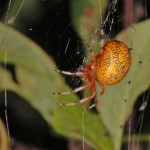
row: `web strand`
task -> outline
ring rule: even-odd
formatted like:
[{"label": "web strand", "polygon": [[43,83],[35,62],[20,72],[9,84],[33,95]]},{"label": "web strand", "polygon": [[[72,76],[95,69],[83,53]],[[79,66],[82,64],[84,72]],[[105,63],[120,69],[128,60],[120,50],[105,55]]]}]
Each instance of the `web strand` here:
[{"label": "web strand", "polygon": [[132,120],[132,116],[131,116],[128,123],[129,128],[128,129],[128,150],[130,150],[131,137],[131,128]]},{"label": "web strand", "polygon": [[[10,137],[10,132],[9,127],[8,114],[7,110],[8,108],[7,93],[7,83],[6,76],[7,62],[7,51],[5,45],[3,45],[4,53],[4,58],[5,56],[4,61],[4,105],[5,109],[4,107],[5,113],[6,127],[7,131],[8,141],[10,145],[10,140],[11,142]],[[12,0],[10,0],[8,5],[7,14],[6,12],[5,23],[7,21],[9,9],[10,9],[11,1]]]},{"label": "web strand", "polygon": [[[5,104],[4,102],[5,108],[5,114],[6,124],[7,132],[9,143],[9,144],[11,143],[10,130],[9,126],[8,113],[7,111],[8,107],[7,91],[7,81],[6,77],[7,61],[7,51],[4,46],[4,53],[5,51],[4,57],[5,55],[4,66],[4,96]],[[6,24],[9,23],[13,25],[14,23],[14,22],[19,14],[19,12],[21,11],[21,7],[22,8],[25,1],[26,0],[23,0],[14,18],[10,18],[13,20],[8,20],[8,17],[10,9],[12,2],[12,0],[9,0],[8,6],[6,14],[5,21]],[[12,29],[10,29],[8,38],[10,38],[12,33]]]},{"label": "web strand", "polygon": [[85,131],[84,127],[85,123],[85,111],[83,109],[82,114],[82,149],[85,150]]},{"label": "web strand", "polygon": [[144,7],[145,13],[145,18],[147,19],[148,18],[147,9],[147,0],[144,1],[144,5],[145,9]]},{"label": "web strand", "polygon": [[5,113],[6,125],[7,131],[9,142],[10,144],[10,133],[9,128],[8,115],[7,111],[8,107],[7,98],[7,83],[6,76],[6,72],[7,66],[6,68],[7,62],[7,52],[5,48],[5,61],[4,66],[5,64],[4,69],[4,92],[5,106]]},{"label": "web strand", "polygon": [[25,0],[22,0],[22,2],[15,16],[14,21],[15,21],[21,10],[24,4]]},{"label": "web strand", "polygon": [[7,23],[8,17],[9,12],[12,0],[9,0],[8,6],[5,19],[5,23]]},{"label": "web strand", "polygon": [[99,0],[99,9],[100,13],[99,11],[100,18],[100,22],[102,25],[103,20],[102,15],[101,4],[101,0]]}]

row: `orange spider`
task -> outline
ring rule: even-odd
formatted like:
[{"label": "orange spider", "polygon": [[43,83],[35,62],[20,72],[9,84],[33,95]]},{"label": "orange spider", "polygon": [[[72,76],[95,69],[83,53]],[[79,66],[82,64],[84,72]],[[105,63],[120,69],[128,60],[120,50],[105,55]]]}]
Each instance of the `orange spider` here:
[{"label": "orange spider", "polygon": [[[116,40],[108,40],[104,45],[104,37],[105,35],[103,29],[101,29],[101,36],[102,38],[100,44],[100,52],[96,55],[94,55],[93,50],[87,45],[89,51],[91,56],[91,60],[90,63],[85,65],[84,71],[71,72],[56,70],[56,71],[66,75],[77,76],[87,78],[88,83],[87,84],[77,88],[72,91],[68,92],[56,93],[59,94],[69,94],[76,93],[91,86],[92,88],[92,92],[90,96],[84,98],[79,100],[80,101],[69,103],[65,103],[67,104],[61,103],[60,105],[70,106],[84,103],[94,98],[96,94],[96,91],[95,80],[98,82],[101,87],[102,91],[101,91],[100,95],[104,95],[104,85],[112,85],[117,83],[123,79],[127,73],[130,67],[131,63],[131,55],[128,47],[123,42]],[[87,108],[90,109],[96,106],[97,102],[96,100],[95,103],[91,105],[91,106]]]}]

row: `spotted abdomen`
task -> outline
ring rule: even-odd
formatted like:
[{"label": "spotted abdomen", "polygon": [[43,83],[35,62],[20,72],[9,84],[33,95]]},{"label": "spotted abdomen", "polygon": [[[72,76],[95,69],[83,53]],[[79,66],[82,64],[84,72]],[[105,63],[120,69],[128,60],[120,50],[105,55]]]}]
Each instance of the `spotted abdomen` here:
[{"label": "spotted abdomen", "polygon": [[131,63],[131,57],[130,52],[128,48],[123,42],[116,40],[110,40],[104,45],[104,49],[101,57],[98,59],[96,73],[96,79],[101,83],[107,85],[115,84],[117,83],[124,78],[128,71],[130,67]]}]

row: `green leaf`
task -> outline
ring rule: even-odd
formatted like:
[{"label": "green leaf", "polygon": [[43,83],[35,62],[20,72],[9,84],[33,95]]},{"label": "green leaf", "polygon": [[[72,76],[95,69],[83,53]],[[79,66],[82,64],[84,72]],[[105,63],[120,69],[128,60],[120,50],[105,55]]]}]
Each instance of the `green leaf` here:
[{"label": "green leaf", "polygon": [[[6,12],[3,17],[3,22],[19,27],[22,23],[23,20],[26,20],[26,22],[31,21],[36,21],[34,20],[38,17],[40,10],[39,12],[40,8],[40,2],[38,1],[32,0],[28,1],[30,0],[12,0],[14,1],[9,1],[8,6]],[[31,17],[32,15],[32,19]]]},{"label": "green leaf", "polygon": [[115,148],[115,150],[119,150],[121,145],[123,131],[125,123],[127,119],[132,112],[133,106],[138,96],[145,91],[150,87],[150,51],[149,47],[150,39],[150,31],[146,29],[148,29],[150,25],[150,20],[148,20],[141,23],[136,24],[129,28],[121,32],[116,38],[126,43],[130,49],[131,46],[132,50],[131,49],[132,60],[131,67],[126,77],[119,83],[115,85],[105,87],[105,92],[103,96],[97,98],[101,99],[101,103],[99,104],[98,108],[101,114],[100,118],[101,117],[108,130],[112,137]]},{"label": "green leaf", "polygon": [[8,150],[9,149],[8,146],[8,139],[5,127],[1,119],[0,120],[0,150]]},{"label": "green leaf", "polygon": [[[81,39],[82,39],[83,43],[88,43],[95,53],[99,52],[99,42],[100,28],[101,20],[103,17],[107,7],[109,3],[108,2],[110,1],[106,0],[86,0],[82,1],[78,0],[74,0],[71,4],[72,4],[71,7],[72,22],[74,26],[74,27]],[[87,53],[86,54],[87,56]]]},{"label": "green leaf", "polygon": [[[54,92],[66,91],[70,91],[70,90],[63,80],[59,73],[54,71],[56,67],[54,63],[41,49],[41,48],[21,34],[11,28],[7,27],[6,25],[0,24],[0,55],[0,77],[1,81],[0,90],[4,90],[6,84],[6,89],[10,90],[15,92],[26,100],[30,103],[30,105],[40,112],[45,119],[50,123],[57,132],[63,135],[68,137],[72,137],[82,139],[82,111],[82,106],[64,107],[59,107],[55,103],[62,102],[77,101],[78,97],[75,95],[70,95],[66,97],[60,95],[58,96],[51,94]],[[98,115],[89,112],[85,112],[85,141],[88,141],[91,146],[95,147],[96,150],[103,149],[103,150],[107,149],[112,150],[112,143],[110,138],[103,124]],[[14,69],[15,75],[9,70],[9,65]],[[5,62],[7,63],[6,70],[5,69]]]},{"label": "green leaf", "polygon": [[[28,39],[21,34],[11,28],[7,27],[6,25],[0,24],[0,61],[0,77],[1,81],[0,90],[4,90],[6,84],[6,89],[14,91],[25,99],[35,108],[40,111],[49,123],[51,118],[50,114],[56,106],[56,104],[59,100],[59,98],[52,94],[54,92],[63,91],[63,89],[69,90],[68,86],[66,86],[62,78],[59,73],[54,71],[56,67],[52,59],[49,58],[48,55],[43,52],[43,50],[29,39]],[[7,64],[6,71],[4,68],[5,60]],[[13,74],[13,71],[9,70],[10,66],[14,70],[15,74]],[[71,99],[77,98],[76,96],[72,95]]]},{"label": "green leaf", "polygon": [[[101,150],[99,149],[106,150],[112,150],[113,148],[113,144],[111,139],[110,138],[109,134],[105,128],[102,121],[101,120],[98,116],[98,115],[87,111],[83,112],[81,111],[82,109],[82,107],[77,106],[73,106],[71,107],[65,107],[62,109],[59,108],[55,110],[52,123],[55,130],[62,135],[64,135],[68,137],[77,138],[83,140],[83,135],[84,137],[86,142],[92,146],[95,150]],[[83,133],[84,131],[84,135]]]},{"label": "green leaf", "polygon": [[92,42],[93,38],[92,36],[91,38],[91,34],[95,32],[97,28],[99,31],[100,23],[100,18],[104,15],[106,8],[108,4],[108,0],[86,0],[82,1],[78,0],[74,0],[71,4],[71,13],[73,21],[73,26],[74,24],[75,29],[78,33],[84,42]]}]

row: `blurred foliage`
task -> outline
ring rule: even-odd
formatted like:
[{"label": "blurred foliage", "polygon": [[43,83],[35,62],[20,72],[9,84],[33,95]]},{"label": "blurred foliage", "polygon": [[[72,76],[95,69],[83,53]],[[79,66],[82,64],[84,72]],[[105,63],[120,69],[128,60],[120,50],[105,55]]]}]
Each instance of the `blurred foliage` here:
[{"label": "blurred foliage", "polygon": [[[52,111],[56,106],[56,102],[58,102],[59,98],[52,94],[53,92],[57,91],[61,91],[65,88],[69,90],[69,88],[65,84],[62,78],[58,73],[54,71],[56,67],[52,59],[49,58],[41,49],[41,48],[34,43],[29,39],[28,39],[22,35],[18,32],[7,26],[2,24],[0,24],[1,35],[0,38],[1,43],[0,48],[0,54],[1,52],[0,61],[1,64],[0,69],[0,76],[1,80],[4,80],[4,75],[6,76],[6,80],[7,90],[11,90],[15,92],[19,95],[28,100],[32,106],[36,107],[36,109],[42,111],[42,114],[44,114],[44,117],[50,120],[51,117],[49,116]],[[7,58],[7,63],[6,70],[4,70],[5,63],[4,63]],[[4,84],[1,84],[0,89],[3,90],[4,88]],[[13,71],[12,72],[9,70],[10,66]],[[71,99],[75,98],[75,96],[74,95]],[[12,73],[15,72],[15,74]]]},{"label": "blurred foliage", "polygon": [[[11,28],[3,24],[0,24],[0,64],[1,62],[0,71],[0,77],[2,81],[6,78],[6,89],[13,91],[28,101],[28,103],[42,114],[46,121],[52,125],[55,131],[62,135],[69,137],[78,138],[82,140],[83,136],[83,114],[85,119],[84,124],[85,141],[97,150],[114,150],[112,149],[119,150],[122,142],[123,131],[125,122],[132,111],[132,107],[138,96],[150,86],[150,70],[149,66],[150,62],[150,52],[149,50],[150,34],[148,30],[150,23],[150,20],[137,24],[120,33],[116,38],[125,42],[128,46],[132,48],[131,55],[132,53],[132,64],[128,74],[125,79],[116,85],[110,86],[106,86],[105,94],[101,97],[97,93],[97,99],[100,100],[98,107],[99,114],[94,114],[89,111],[82,113],[82,106],[60,107],[55,104],[61,101],[65,102],[78,100],[79,98],[74,94],[67,97],[52,95],[53,92],[58,92],[70,89],[65,83],[59,73],[55,72],[56,66],[51,58],[50,58],[33,42]],[[99,25],[99,1],[88,1],[86,2],[81,2],[79,6],[79,1],[74,1],[73,5],[71,6],[72,10],[73,23],[77,31],[82,38],[84,42],[91,41],[90,36]],[[9,70],[5,68],[5,60],[7,64],[6,68],[10,65],[14,70],[16,74],[12,74]],[[107,1],[102,0],[102,15],[107,5]],[[4,90],[4,84],[0,84],[0,90]],[[90,25],[87,22],[91,23],[91,27],[85,25]],[[98,91],[101,89],[97,86]]]},{"label": "blurred foliage", "polygon": [[39,20],[40,16],[39,18],[41,12],[40,9],[40,1],[30,0],[15,0],[11,1],[8,1],[7,8],[6,7],[6,12],[3,17],[3,22],[7,23],[8,24],[15,26],[13,27],[21,28],[21,26],[25,26],[22,24],[26,23],[24,24],[29,24],[29,22],[33,22],[34,23],[37,19],[38,18]]},{"label": "blurred foliage", "polygon": [[91,34],[95,32],[96,28],[98,31],[100,28],[100,23],[101,25],[100,19],[104,14],[108,4],[108,0],[94,0],[96,1],[88,0],[81,1],[79,0],[74,0],[71,4],[70,9],[74,27],[75,27],[75,29],[78,33],[83,41],[88,43],[92,42],[93,38],[92,36],[91,38]]}]

